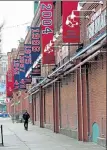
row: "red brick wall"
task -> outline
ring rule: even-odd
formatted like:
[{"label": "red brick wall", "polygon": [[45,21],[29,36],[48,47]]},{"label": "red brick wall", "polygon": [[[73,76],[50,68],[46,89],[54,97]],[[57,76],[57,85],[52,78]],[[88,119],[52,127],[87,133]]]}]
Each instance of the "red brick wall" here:
[{"label": "red brick wall", "polygon": [[61,102],[61,123],[62,121],[61,126],[63,128],[69,128],[76,129],[77,125],[77,107],[76,92],[76,77],[75,75],[71,75],[67,78],[63,79],[62,83],[62,87],[60,87],[61,91],[60,89],[61,99],[60,98]]},{"label": "red brick wall", "polygon": [[[94,122],[98,123],[100,131],[100,137],[102,133],[102,127],[103,129],[103,133],[106,134],[106,105],[106,67],[105,58],[103,59],[103,63],[100,58],[97,60],[101,62],[94,63],[96,62],[92,63],[91,68],[91,72],[89,74],[89,93],[90,109],[90,127],[92,132],[92,125]],[[102,117],[103,119],[103,126],[102,123]]]},{"label": "red brick wall", "polygon": [[39,91],[36,95],[36,121],[40,121],[40,102]]},{"label": "red brick wall", "polygon": [[52,87],[50,87],[46,89],[45,96],[45,111],[46,115],[45,113],[46,117],[45,115],[46,119],[46,124],[53,124],[53,91]]}]

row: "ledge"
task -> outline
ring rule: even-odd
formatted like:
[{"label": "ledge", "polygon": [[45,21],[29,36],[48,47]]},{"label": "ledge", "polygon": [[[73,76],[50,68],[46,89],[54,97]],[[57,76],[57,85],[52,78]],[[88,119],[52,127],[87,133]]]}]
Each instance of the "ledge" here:
[{"label": "ledge", "polygon": [[97,140],[97,144],[101,146],[106,147],[106,138],[104,138],[98,137]]}]

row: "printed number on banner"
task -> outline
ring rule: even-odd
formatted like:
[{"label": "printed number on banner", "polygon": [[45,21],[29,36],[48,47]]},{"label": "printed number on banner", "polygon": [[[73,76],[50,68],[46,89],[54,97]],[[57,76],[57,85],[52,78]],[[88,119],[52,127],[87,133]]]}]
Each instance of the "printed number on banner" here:
[{"label": "printed number on banner", "polygon": [[53,29],[52,31],[49,27],[45,27],[45,30],[42,31],[42,34],[46,34],[53,33]]},{"label": "printed number on banner", "polygon": [[52,5],[51,4],[45,5],[47,4],[41,4],[42,11],[43,10],[51,10],[52,9]]}]

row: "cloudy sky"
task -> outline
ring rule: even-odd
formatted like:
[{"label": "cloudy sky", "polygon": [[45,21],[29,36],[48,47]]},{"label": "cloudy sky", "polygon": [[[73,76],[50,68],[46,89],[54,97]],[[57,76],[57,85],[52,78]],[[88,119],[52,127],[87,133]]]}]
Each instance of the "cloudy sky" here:
[{"label": "cloudy sky", "polygon": [[[27,33],[27,26],[29,26],[30,25],[33,18],[33,1],[0,1],[0,25],[4,19],[5,21],[5,25],[3,30],[2,31],[2,52],[5,53],[9,52],[13,48],[17,48],[18,44],[18,40],[25,37]],[[21,24],[25,24],[26,25],[21,25]],[[21,26],[16,26],[19,25]],[[29,24],[26,24],[27,23]]]}]

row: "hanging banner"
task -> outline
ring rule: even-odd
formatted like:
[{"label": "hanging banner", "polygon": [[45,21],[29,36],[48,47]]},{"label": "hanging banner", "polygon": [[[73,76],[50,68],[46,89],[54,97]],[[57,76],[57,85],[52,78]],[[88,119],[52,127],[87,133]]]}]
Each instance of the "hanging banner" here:
[{"label": "hanging banner", "polygon": [[40,54],[41,49],[40,48],[40,27],[31,27],[31,37],[32,51],[31,55],[32,57],[32,65],[34,63]]},{"label": "hanging banner", "polygon": [[65,1],[61,2],[63,3],[63,22],[62,20],[63,27],[63,43],[80,43],[80,24],[79,11],[76,11],[78,6],[78,1]]},{"label": "hanging banner", "polygon": [[[32,65],[31,52],[32,47],[31,44],[24,44],[24,54],[25,68],[25,75],[29,69]],[[25,77],[25,84],[31,84],[32,80],[32,78],[30,74],[29,76]]]},{"label": "hanging banner", "polygon": [[19,70],[20,64],[19,63],[19,59],[15,59],[13,60],[14,72],[14,90],[18,90],[19,88]]},{"label": "hanging banner", "polygon": [[[31,27],[31,37],[32,51],[31,55],[32,57],[32,64],[34,64],[34,63],[37,59],[40,54],[41,50],[40,43],[40,27]],[[40,73],[40,67],[38,68],[37,66],[36,68],[32,68],[32,76],[35,76],[38,75],[36,76],[40,75],[38,76],[42,75]],[[36,73],[37,71],[37,75]],[[39,75],[38,73],[39,71]]]},{"label": "hanging banner", "polygon": [[12,70],[9,69],[7,72],[6,77],[6,97],[12,97],[13,93],[13,85],[14,85],[13,81]]},{"label": "hanging banner", "polygon": [[42,64],[55,64],[55,57],[54,50],[53,46],[52,48],[48,48],[47,50],[47,44],[49,44],[51,40],[53,40],[54,31],[53,20],[53,1],[46,2],[42,1],[40,2],[41,8],[40,6],[41,10],[41,30],[42,30],[41,34],[42,50]]},{"label": "hanging banner", "polygon": [[25,78],[25,70],[24,59],[24,55],[20,55],[19,58],[20,66],[20,70],[19,81],[19,85],[20,89],[26,89]]}]

